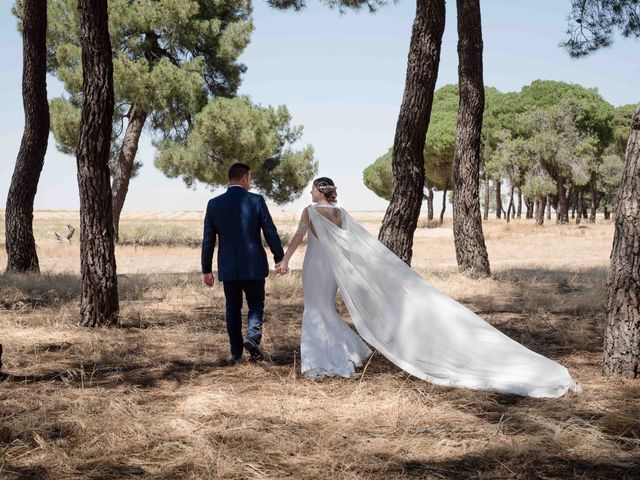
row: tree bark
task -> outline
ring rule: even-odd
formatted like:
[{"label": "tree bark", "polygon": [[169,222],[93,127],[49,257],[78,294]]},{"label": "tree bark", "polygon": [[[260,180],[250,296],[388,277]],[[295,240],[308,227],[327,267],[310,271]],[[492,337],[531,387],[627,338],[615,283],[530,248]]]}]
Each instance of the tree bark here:
[{"label": "tree bark", "polygon": [[490,182],[488,174],[487,174],[485,170],[485,177],[484,182],[485,180],[484,204],[483,220],[488,220],[489,213],[490,199]]},{"label": "tree bark", "polygon": [[25,121],[24,130],[7,198],[5,217],[5,247],[7,254],[7,271],[25,272],[30,271],[39,272],[39,264],[33,232],[33,210],[34,200],[47,148],[50,122],[46,80],[46,46],[47,12],[46,0],[24,0],[23,5],[23,61],[22,92]]},{"label": "tree bark", "polygon": [[547,220],[550,220],[551,218],[551,205],[550,196],[548,195],[546,196],[547,214]]},{"label": "tree bark", "polygon": [[119,154],[118,162],[112,184],[112,193],[114,238],[117,243],[119,236],[119,221],[127,193],[140,138],[148,113],[134,106],[132,106],[129,116],[129,122],[124,136],[122,148]]},{"label": "tree bark", "polygon": [[610,213],[611,213],[608,209],[606,205],[605,205],[603,210],[604,220],[610,220]]},{"label": "tree bark", "polygon": [[510,199],[507,211],[507,222],[509,222],[511,217],[515,217],[514,191],[515,189],[513,185],[511,186],[510,195]]},{"label": "tree bark", "polygon": [[439,219],[441,225],[442,223],[443,225],[444,216],[446,209],[446,196],[448,192],[448,189],[445,188],[443,192],[443,195],[442,206]]},{"label": "tree bark", "polygon": [[77,153],[78,179],[80,198],[80,229],[82,290],[79,326],[91,326],[112,325],[118,322],[118,298],[112,214],[112,197],[108,164],[114,104],[112,54],[108,26],[107,0],[78,0],[80,40],[82,51],[83,83],[83,98],[80,135]]},{"label": "tree bark", "polygon": [[483,234],[479,197],[479,181],[481,134],[484,106],[483,62],[482,58],[483,46],[479,0],[457,0],[459,76],[459,94],[458,121],[456,131],[456,145],[454,159],[453,233],[459,271],[474,277],[490,276],[490,267]]},{"label": "tree bark", "polygon": [[536,225],[541,226],[543,226],[544,222],[545,208],[547,204],[548,200],[548,196],[542,196],[538,202],[536,202],[538,206],[537,205],[536,212]]},{"label": "tree bark", "polygon": [[598,192],[595,184],[595,180],[592,180],[591,185],[591,205],[590,216],[589,220],[591,224],[596,222],[596,214],[599,202],[598,196]]},{"label": "tree bark", "polygon": [[[568,197],[570,206],[571,206],[571,219],[575,219],[576,203],[577,199],[576,198],[576,189],[572,186],[570,189]],[[568,217],[567,220],[568,222]]]},{"label": "tree bark", "polygon": [[575,208],[577,212],[575,223],[580,224],[581,222],[583,210],[582,195],[582,191],[578,189],[576,197],[576,204]]},{"label": "tree bark", "polygon": [[528,197],[525,196],[524,199],[526,210],[525,219],[529,219],[533,218],[534,214],[535,203]]},{"label": "tree bark", "polygon": [[518,187],[518,193],[517,200],[518,198],[517,207],[517,212],[516,214],[518,219],[522,218],[521,217],[522,211],[522,204],[523,202],[521,189],[522,188]]},{"label": "tree bark", "polygon": [[557,193],[558,203],[556,213],[556,223],[561,224],[568,223],[568,202],[566,189],[565,182],[565,178],[561,176],[558,176],[557,181]]},{"label": "tree bark", "polygon": [[609,375],[617,374],[629,378],[638,378],[640,374],[640,106],[633,115],[630,135],[628,139],[623,177],[619,189],[619,195],[615,213],[615,232],[607,283],[607,323],[604,342],[604,374]]},{"label": "tree bark", "polygon": [[424,149],[431,111],[440,58],[441,43],[445,22],[445,0],[417,0],[408,58],[408,62],[404,95],[397,123],[394,141],[392,162],[393,180],[390,202],[385,214],[378,239],[409,265],[412,257],[413,236],[416,228],[421,206],[425,176],[424,159]]},{"label": "tree bark", "polygon": [[424,200],[426,200],[427,204],[427,220],[431,221],[432,219],[433,221],[434,214],[433,203],[434,195],[433,188],[428,186],[427,190],[428,194],[424,195]]},{"label": "tree bark", "polygon": [[496,217],[497,219],[501,219],[502,213],[503,207],[502,209],[501,187],[501,181],[497,180],[495,182],[495,189],[496,187],[495,193],[496,213]]}]

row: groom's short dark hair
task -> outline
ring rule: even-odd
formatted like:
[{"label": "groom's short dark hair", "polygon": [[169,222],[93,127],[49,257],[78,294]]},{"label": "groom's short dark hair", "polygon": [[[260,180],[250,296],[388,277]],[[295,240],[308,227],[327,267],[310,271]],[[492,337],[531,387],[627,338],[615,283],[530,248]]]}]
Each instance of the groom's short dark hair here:
[{"label": "groom's short dark hair", "polygon": [[228,178],[230,181],[235,180],[240,180],[244,176],[249,173],[251,169],[248,165],[241,163],[234,163],[229,169],[228,174]]}]

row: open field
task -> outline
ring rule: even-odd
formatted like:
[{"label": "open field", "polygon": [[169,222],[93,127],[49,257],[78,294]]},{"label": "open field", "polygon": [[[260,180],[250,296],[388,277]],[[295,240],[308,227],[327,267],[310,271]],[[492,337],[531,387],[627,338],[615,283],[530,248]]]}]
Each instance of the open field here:
[{"label": "open field", "polygon": [[[264,346],[272,357],[267,363],[224,366],[228,352],[221,285],[211,290],[200,287],[199,250],[188,245],[200,237],[202,213],[124,214],[121,232],[131,243],[117,248],[123,327],[91,330],[75,327],[80,286],[78,232],[69,246],[56,242],[52,232],[64,233],[67,222],[78,228],[78,212],[42,211],[36,214],[35,227],[43,276],[0,275],[0,340],[4,347],[4,375],[0,382],[0,478],[267,479],[640,479],[640,382],[600,376],[605,284],[613,227],[610,223],[536,227],[529,221],[489,221],[484,227],[493,273],[492,279],[473,281],[457,274],[450,219],[440,228],[417,230],[413,265],[424,278],[523,344],[566,365],[585,392],[549,401],[434,386],[405,375],[377,353],[357,378],[309,381],[298,374],[298,343],[303,303],[299,274],[268,278]],[[174,246],[141,246],[139,239],[168,232]],[[279,230],[290,233],[297,225],[295,215],[274,214]],[[382,214],[353,214],[372,232],[377,232]],[[292,261],[293,268],[301,267],[303,251]],[[2,250],[0,266],[7,260]]]}]

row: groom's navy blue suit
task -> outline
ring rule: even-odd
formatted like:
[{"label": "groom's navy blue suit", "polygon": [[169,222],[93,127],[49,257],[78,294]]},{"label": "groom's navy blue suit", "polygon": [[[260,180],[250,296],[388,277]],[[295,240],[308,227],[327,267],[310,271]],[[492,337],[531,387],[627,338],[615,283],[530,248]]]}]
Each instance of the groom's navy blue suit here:
[{"label": "groom's navy blue suit", "polygon": [[241,358],[243,350],[242,321],[241,311],[244,291],[249,309],[247,337],[259,345],[261,339],[265,292],[265,279],[269,273],[269,266],[261,238],[262,231],[276,263],[282,260],[284,254],[280,239],[263,197],[246,191],[241,186],[230,186],[225,193],[210,200],[208,204],[205,218],[201,260],[203,274],[212,273],[212,260],[217,236],[219,241],[218,252],[218,280],[223,283],[226,301],[226,321],[231,347],[232,359],[237,360]]}]

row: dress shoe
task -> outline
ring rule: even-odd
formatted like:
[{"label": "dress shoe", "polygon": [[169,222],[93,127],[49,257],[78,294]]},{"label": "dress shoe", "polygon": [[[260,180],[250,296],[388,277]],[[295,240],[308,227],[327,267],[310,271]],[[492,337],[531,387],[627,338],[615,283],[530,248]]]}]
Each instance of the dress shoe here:
[{"label": "dress shoe", "polygon": [[256,342],[251,339],[247,338],[244,342],[244,346],[248,351],[250,355],[250,360],[255,362],[256,361],[260,361],[264,359],[264,355]]},{"label": "dress shoe", "polygon": [[224,366],[236,366],[241,363],[241,358],[235,358],[231,357],[223,361],[222,364]]}]

